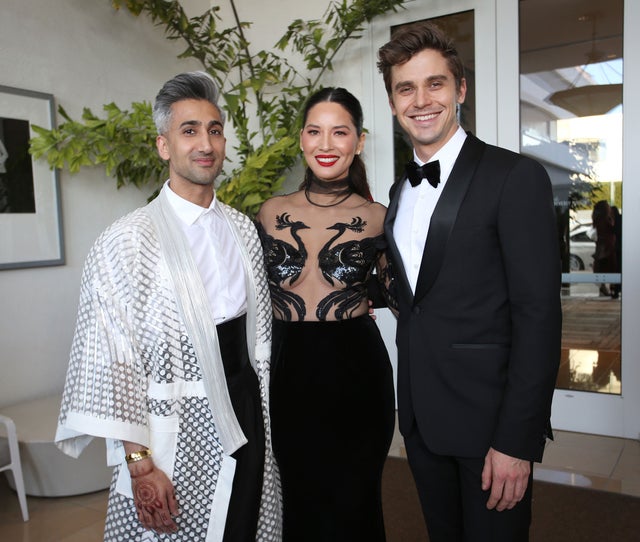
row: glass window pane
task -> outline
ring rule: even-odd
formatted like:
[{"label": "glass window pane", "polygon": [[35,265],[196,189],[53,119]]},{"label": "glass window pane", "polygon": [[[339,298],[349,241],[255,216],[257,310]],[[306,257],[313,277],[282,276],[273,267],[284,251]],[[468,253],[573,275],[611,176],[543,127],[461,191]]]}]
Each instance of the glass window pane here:
[{"label": "glass window pane", "polygon": [[520,68],[520,106],[521,152],[537,159],[546,167],[553,184],[563,271],[563,360],[557,387],[607,393],[621,393],[620,346],[621,245],[622,169],[623,0],[612,0],[605,3],[594,0],[579,0],[564,3],[553,0],[528,0],[519,4]]}]

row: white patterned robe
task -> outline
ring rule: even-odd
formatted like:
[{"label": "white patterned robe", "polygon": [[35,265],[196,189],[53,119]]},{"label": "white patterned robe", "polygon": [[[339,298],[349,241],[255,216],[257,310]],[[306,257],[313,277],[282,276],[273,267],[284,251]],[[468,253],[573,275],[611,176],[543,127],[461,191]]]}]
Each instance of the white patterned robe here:
[{"label": "white patterned robe", "polygon": [[[177,540],[187,542],[222,540],[235,464],[235,460],[223,451],[222,441],[214,424],[201,369],[183,319],[150,210],[152,202],[117,221],[100,236],[88,255],[83,274],[78,315],[56,437],[57,444],[64,452],[77,457],[95,435],[107,439],[107,464],[116,466],[110,493],[105,531],[105,541]],[[248,292],[247,331],[256,330],[252,345],[249,336],[249,352],[255,352],[252,362],[258,376],[265,424],[265,469],[257,541],[276,541],[281,539],[281,503],[278,476],[272,454],[268,406],[271,306],[263,264],[263,255],[255,228],[249,218],[228,206],[220,204],[232,230],[244,243],[242,250],[249,282],[256,293],[257,306]],[[178,533],[161,535],[144,529],[138,521],[131,493],[131,483],[124,459],[123,439],[151,447],[155,464],[173,480],[181,513],[177,519]]]}]

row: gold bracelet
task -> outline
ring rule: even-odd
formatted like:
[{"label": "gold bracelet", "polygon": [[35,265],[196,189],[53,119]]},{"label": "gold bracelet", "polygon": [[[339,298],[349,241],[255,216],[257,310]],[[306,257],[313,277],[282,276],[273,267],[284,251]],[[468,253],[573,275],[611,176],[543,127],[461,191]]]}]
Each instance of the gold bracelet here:
[{"label": "gold bracelet", "polygon": [[125,459],[128,464],[142,460],[151,457],[152,454],[150,449],[146,448],[148,449],[144,449],[130,453],[125,456]]}]

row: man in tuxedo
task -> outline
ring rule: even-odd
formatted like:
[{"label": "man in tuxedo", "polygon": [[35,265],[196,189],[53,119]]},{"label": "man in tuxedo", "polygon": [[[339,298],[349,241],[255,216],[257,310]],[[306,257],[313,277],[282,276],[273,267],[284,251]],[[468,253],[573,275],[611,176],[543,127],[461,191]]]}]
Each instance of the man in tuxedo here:
[{"label": "man in tuxedo", "polygon": [[513,152],[486,144],[458,125],[457,108],[465,100],[466,88],[463,66],[452,42],[438,27],[424,21],[400,29],[377,53],[392,111],[414,146],[414,159],[408,166],[406,176],[392,187],[385,228],[396,276],[399,312],[397,332],[399,421],[432,542],[519,542],[528,540],[531,511],[532,462],[541,460],[546,438],[550,436],[550,409],[560,356],[561,324],[560,287],[561,271],[551,187],[548,175],[539,163]]}]

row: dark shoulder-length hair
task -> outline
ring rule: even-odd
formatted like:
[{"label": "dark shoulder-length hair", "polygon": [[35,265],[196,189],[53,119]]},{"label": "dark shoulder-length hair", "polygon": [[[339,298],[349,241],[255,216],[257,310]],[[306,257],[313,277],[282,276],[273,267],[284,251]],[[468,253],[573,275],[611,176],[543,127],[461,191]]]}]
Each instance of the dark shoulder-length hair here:
[{"label": "dark shoulder-length hair", "polygon": [[[339,104],[348,112],[356,129],[359,138],[363,132],[363,114],[361,104],[355,96],[345,89],[340,87],[325,87],[314,93],[307,101],[303,110],[302,125],[303,129],[306,124],[309,112],[315,105],[324,102],[330,102]],[[355,155],[349,170],[350,181],[354,192],[369,200],[372,199],[365,166],[363,161],[359,155]],[[299,188],[303,188],[308,185],[313,174],[308,166],[305,173],[305,179]]]}]

